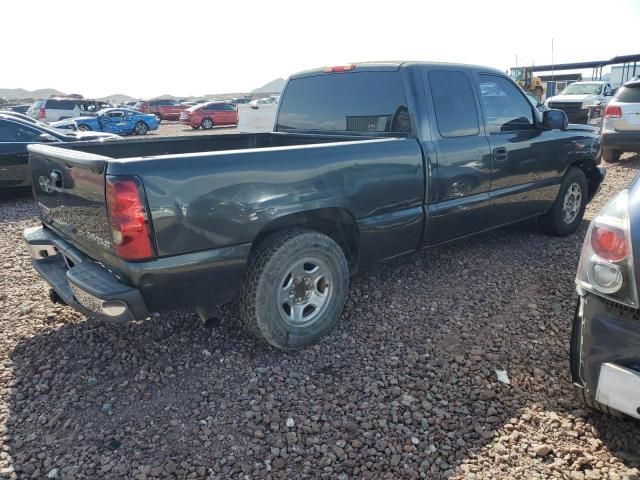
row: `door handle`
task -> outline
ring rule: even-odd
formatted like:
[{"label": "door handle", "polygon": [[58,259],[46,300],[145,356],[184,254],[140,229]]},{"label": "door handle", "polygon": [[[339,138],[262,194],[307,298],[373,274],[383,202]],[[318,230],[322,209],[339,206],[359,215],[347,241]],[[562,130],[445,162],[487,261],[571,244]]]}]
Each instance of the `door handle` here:
[{"label": "door handle", "polygon": [[506,148],[502,147],[498,147],[493,150],[493,156],[495,161],[499,162],[506,161],[508,158],[508,153]]}]

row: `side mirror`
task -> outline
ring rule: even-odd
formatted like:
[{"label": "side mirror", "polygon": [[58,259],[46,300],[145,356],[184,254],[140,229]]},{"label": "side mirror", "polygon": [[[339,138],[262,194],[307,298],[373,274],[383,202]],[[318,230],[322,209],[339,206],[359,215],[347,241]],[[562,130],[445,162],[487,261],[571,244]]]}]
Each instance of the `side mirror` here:
[{"label": "side mirror", "polygon": [[57,142],[57,138],[52,135],[47,133],[42,133],[39,138],[42,143],[48,143]]},{"label": "side mirror", "polygon": [[543,112],[543,118],[542,122],[543,126],[547,128],[552,130],[557,129],[565,130],[568,126],[568,119],[566,114],[563,110],[551,109]]}]

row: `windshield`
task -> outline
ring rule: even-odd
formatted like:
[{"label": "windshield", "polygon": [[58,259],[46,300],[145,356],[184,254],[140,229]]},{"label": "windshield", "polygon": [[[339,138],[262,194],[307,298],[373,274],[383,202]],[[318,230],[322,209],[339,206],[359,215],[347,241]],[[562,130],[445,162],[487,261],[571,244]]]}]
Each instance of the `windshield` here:
[{"label": "windshield", "polygon": [[592,95],[596,95],[600,94],[603,86],[603,84],[599,83],[580,83],[576,82],[576,83],[571,84],[564,89],[560,94],[567,95],[583,95],[587,94]]}]

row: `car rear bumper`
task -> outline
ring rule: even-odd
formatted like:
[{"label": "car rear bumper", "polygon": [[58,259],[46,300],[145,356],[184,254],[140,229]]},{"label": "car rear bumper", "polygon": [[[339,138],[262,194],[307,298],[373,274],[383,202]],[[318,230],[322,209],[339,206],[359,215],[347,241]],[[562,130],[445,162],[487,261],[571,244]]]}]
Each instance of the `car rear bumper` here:
[{"label": "car rear bumper", "polygon": [[603,131],[601,137],[601,146],[608,149],[626,151],[635,151],[640,152],[640,131],[619,132],[615,131]]},{"label": "car rear bumper", "polygon": [[42,276],[65,303],[86,315],[97,316],[113,320],[124,320],[143,319],[148,316],[148,310],[142,295],[138,289],[125,285],[112,273],[99,264],[95,262],[51,231],[42,227],[25,229],[23,236],[31,254],[33,267]]},{"label": "car rear bumper", "polygon": [[640,311],[626,307],[591,294],[587,294],[579,298],[574,318],[571,342],[571,373],[574,384],[583,389],[587,397],[636,418],[640,418]]},{"label": "car rear bumper", "polygon": [[[31,253],[33,266],[67,304],[86,314],[122,319],[143,319],[153,312],[218,305],[235,298],[242,284],[251,248],[251,243],[158,258],[146,261],[130,262],[115,258],[110,270],[80,251],[49,228],[36,227],[25,230],[23,236]],[[117,315],[113,315],[118,304],[126,309]]]}]

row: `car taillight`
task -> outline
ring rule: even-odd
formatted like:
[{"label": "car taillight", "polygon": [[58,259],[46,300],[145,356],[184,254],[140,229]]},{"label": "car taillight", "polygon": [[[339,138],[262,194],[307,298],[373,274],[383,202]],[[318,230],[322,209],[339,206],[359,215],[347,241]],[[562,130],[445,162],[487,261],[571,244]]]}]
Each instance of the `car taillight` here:
[{"label": "car taillight", "polygon": [[608,105],[605,109],[605,118],[621,118],[622,116],[622,110],[620,106],[612,105]]},{"label": "car taillight", "polygon": [[626,240],[625,232],[619,228],[607,225],[596,224],[591,231],[591,244],[594,251],[599,257],[608,261],[617,262],[623,260],[628,253],[629,245]]},{"label": "car taillight", "polygon": [[605,206],[592,221],[584,241],[576,278],[578,293],[582,295],[585,290],[635,308],[639,307],[631,240],[628,208],[629,202],[629,191],[624,189],[621,193],[609,202]]},{"label": "car taillight", "polygon": [[136,177],[106,176],[106,201],[113,241],[116,253],[121,258],[127,260],[141,260],[151,258],[153,254],[153,248],[151,242],[151,231],[143,195],[142,182]]},{"label": "car taillight", "polygon": [[45,108],[40,108],[39,111],[39,115],[38,113],[39,119],[45,119],[46,117],[46,115]]}]

